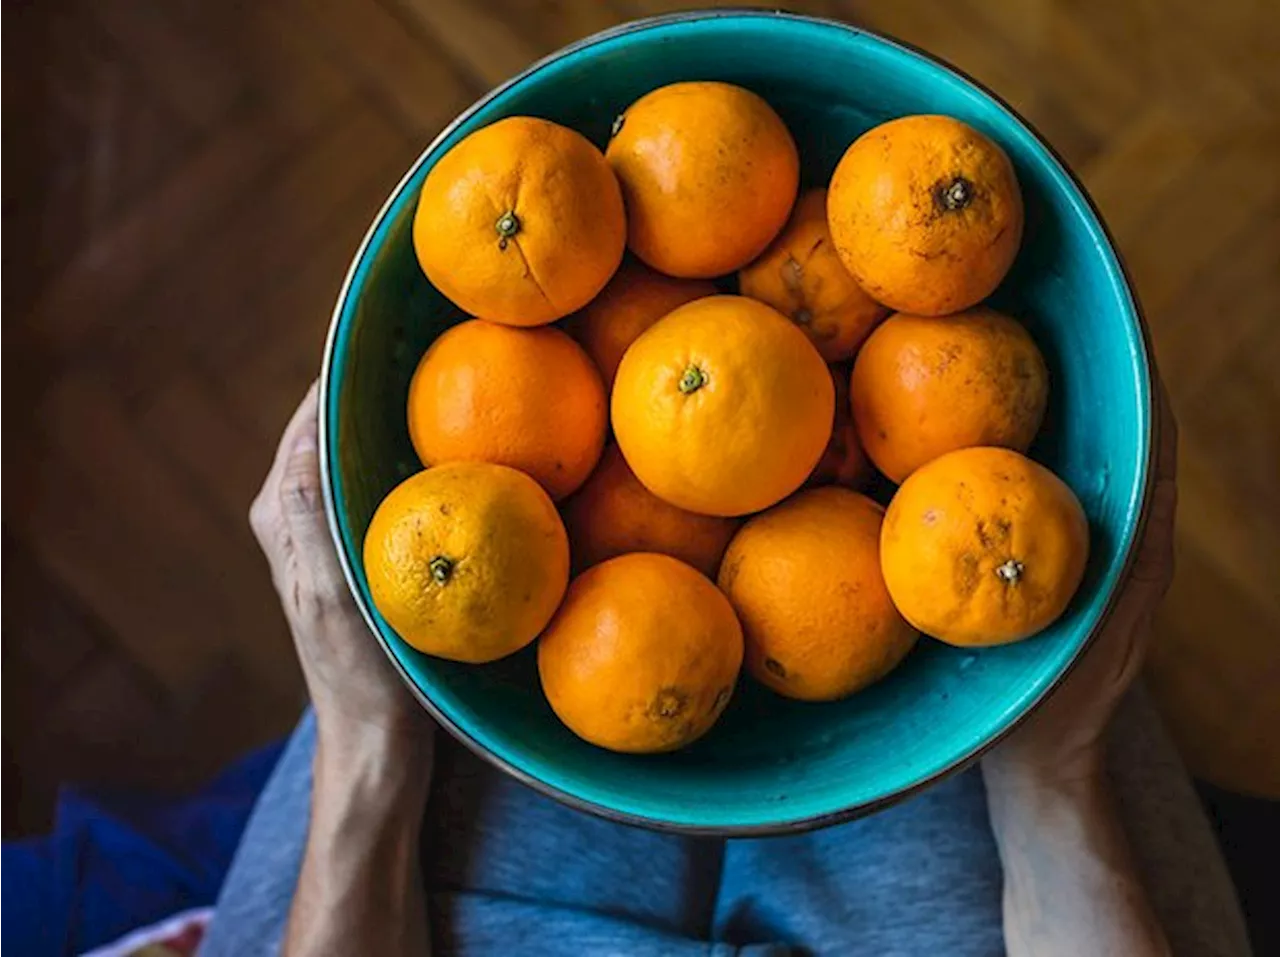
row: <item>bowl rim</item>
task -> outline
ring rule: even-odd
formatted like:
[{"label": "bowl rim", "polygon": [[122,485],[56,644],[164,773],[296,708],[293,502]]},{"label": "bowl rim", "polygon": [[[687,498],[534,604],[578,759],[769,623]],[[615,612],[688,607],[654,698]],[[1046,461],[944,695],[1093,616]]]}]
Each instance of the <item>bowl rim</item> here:
[{"label": "bowl rim", "polygon": [[[708,837],[763,837],[802,833],[861,818],[906,800],[972,766],[1022,725],[1069,677],[1111,617],[1134,564],[1149,519],[1161,425],[1158,409],[1161,386],[1156,369],[1149,326],[1130,272],[1107,223],[1084,184],[1040,131],[998,93],[938,55],[873,29],[835,19],[768,8],[727,7],[678,11],[627,21],[586,36],[544,56],[484,94],[449,122],[419,154],[374,216],[353,257],[336,298],[321,360],[318,412],[320,473],[326,522],[346,584],[365,623],[401,680],[433,719],[481,759],[539,793],[572,808],[618,823],[669,833]],[[352,287],[376,232],[421,166],[460,125],[505,92],[562,57],[617,37],[679,23],[733,18],[776,19],[812,24],[861,35],[923,59],[971,85],[1020,123],[1078,193],[1096,223],[1117,265],[1136,323],[1142,363],[1147,373],[1147,445],[1137,517],[1117,576],[1094,623],[1061,673],[1007,726],[986,741],[921,780],[879,798],[829,812],[790,820],[748,825],[689,825],[622,811],[580,797],[537,778],[484,747],[434,703],[410,675],[389,646],[364,599],[345,548],[337,513],[328,424],[337,337]]]}]

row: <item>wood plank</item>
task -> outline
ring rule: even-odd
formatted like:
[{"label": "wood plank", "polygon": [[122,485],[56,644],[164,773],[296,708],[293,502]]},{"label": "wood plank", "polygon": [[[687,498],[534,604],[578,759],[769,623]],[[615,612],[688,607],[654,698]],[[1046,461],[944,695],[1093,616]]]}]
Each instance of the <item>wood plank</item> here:
[{"label": "wood plank", "polygon": [[[1118,61],[1102,48],[1092,33],[1090,24],[1073,16],[1070,10],[1051,3],[1045,13],[1041,47],[1025,61],[1029,70],[1036,66],[1035,73],[1070,114],[1099,141],[1124,132],[1125,127],[1146,107],[1146,98],[1122,60]],[[989,21],[994,29],[1000,27],[1000,21]]]},{"label": "wood plank", "polygon": [[[511,24],[509,28],[528,38],[525,45],[532,43],[545,52],[555,49],[613,26],[628,19],[624,13],[599,0],[544,0],[532,6],[523,0],[483,0],[489,19]],[[428,6],[427,0],[394,0],[399,3],[409,2],[418,9]],[[450,0],[450,7],[460,6],[458,0]]]},{"label": "wood plank", "polygon": [[499,11],[469,0],[391,0],[393,7],[427,33],[484,88],[495,86],[518,73],[549,50],[553,44],[530,39],[538,35],[529,31],[527,21],[544,22],[555,15],[553,11],[531,9],[526,3],[520,10]]},{"label": "wood plank", "polygon": [[6,527],[3,533],[3,629],[7,656],[21,661],[27,673],[37,679],[43,692],[55,689],[64,683],[103,646],[103,637],[100,627],[92,621],[89,612],[78,605],[41,567],[36,557]]},{"label": "wood plank", "polygon": [[412,158],[414,148],[377,112],[363,103],[327,129],[244,200],[218,228],[206,232],[120,313],[100,348],[110,353],[114,383],[134,409],[143,407],[171,376],[184,374],[190,363],[219,364],[220,358],[238,352],[262,334],[262,325],[279,319],[254,313],[250,304],[306,262],[313,247],[335,229],[350,229],[339,216],[352,195],[373,185],[376,193],[385,196]]},{"label": "wood plank", "polygon": [[1188,123],[1184,114],[1164,103],[1158,103],[1108,140],[1107,148],[1077,170],[1100,208],[1122,251],[1142,242],[1144,223],[1156,214],[1161,203],[1176,201],[1179,194],[1173,189],[1179,180],[1190,176],[1202,158],[1205,144]]},{"label": "wood plank", "polygon": [[[1280,313],[1280,196],[1269,208],[1263,207],[1186,280],[1186,285],[1176,300],[1158,312],[1150,311],[1161,369],[1181,407],[1189,409],[1215,404],[1217,383],[1230,380],[1232,364],[1248,357],[1241,346],[1276,329],[1275,319]],[[1177,193],[1169,193],[1165,201],[1175,201]]]},{"label": "wood plank", "polygon": [[1147,667],[1148,678],[1176,740],[1194,772],[1226,788],[1272,796],[1280,795],[1280,755],[1275,750],[1274,731],[1280,724],[1280,699],[1273,693],[1280,676],[1280,657],[1274,637],[1280,632],[1280,615],[1239,590],[1232,574],[1186,535],[1179,535],[1177,553],[1178,569],[1175,585],[1156,619],[1156,638]]},{"label": "wood plank", "polygon": [[427,37],[407,31],[403,22],[375,0],[280,0],[282,10],[295,23],[308,27],[316,41],[356,76],[369,95],[421,146],[473,99],[479,90],[469,87],[447,58]]},{"label": "wood plank", "polygon": [[867,0],[848,0],[842,6],[853,20],[921,47],[955,65],[998,92],[1021,112],[1034,116],[1042,83],[1038,71],[1026,69],[1006,50],[994,45],[985,29],[963,16],[939,16],[937,11],[919,4],[885,4]]},{"label": "wood plank", "polygon": [[261,558],[210,515],[170,462],[140,435],[111,390],[102,381],[78,376],[63,378],[44,400],[35,418],[40,436],[29,437],[22,451],[28,466],[5,498],[5,518],[11,529],[78,601],[91,608],[131,659],[174,695],[197,685],[206,671],[236,643],[271,673],[292,654],[279,620],[278,606]]},{"label": "wood plank", "polygon": [[[1275,587],[1275,570],[1280,567],[1280,538],[1274,534],[1277,518],[1245,495],[1232,474],[1238,462],[1234,450],[1226,460],[1213,451],[1213,442],[1194,418],[1180,435],[1179,464],[1179,532],[1219,566],[1239,591],[1249,595],[1260,607],[1280,609],[1280,596]],[[1233,427],[1223,441],[1259,442],[1262,449],[1249,457],[1263,460],[1274,451],[1274,439],[1257,437],[1252,430]],[[1275,471],[1257,476],[1254,481],[1274,481]],[[1276,414],[1273,408],[1259,425],[1264,425]],[[1189,410],[1181,409],[1180,416],[1189,419]]]},{"label": "wood plank", "polygon": [[339,288],[371,217],[384,198],[381,185],[374,181],[352,198],[345,210],[335,215],[336,227],[328,232],[301,265],[268,290],[253,308],[263,318],[256,335],[239,346],[201,357],[204,369],[224,384],[229,413],[252,434],[263,449],[274,449],[280,432],[303,393],[319,373],[322,348]]},{"label": "wood plank", "polygon": [[294,19],[274,3],[251,3],[245,9],[239,4],[198,4],[198,9],[217,20],[217,29],[211,29],[210,43],[222,58],[235,63],[238,70],[248,78],[242,110],[263,113],[277,139],[292,142],[295,135],[308,133],[339,111],[350,107],[356,95],[358,83],[309,31],[300,29]]},{"label": "wood plank", "polygon": [[118,61],[99,29],[72,21],[62,9],[36,6],[6,12],[6,51],[15,61],[6,65],[5,121],[21,143],[21,149],[6,148],[6,161],[13,162],[6,178],[22,188],[5,190],[6,232],[22,241],[6,243],[6,306],[24,311],[56,271],[184,156],[192,142],[191,130],[161,104],[123,62]]},{"label": "wood plank", "polygon": [[229,529],[232,536],[247,552],[252,546],[247,524],[248,510],[272,461],[272,448],[245,429],[232,413],[226,393],[229,383],[213,382],[193,368],[183,375],[170,378],[138,417],[140,434],[157,448],[162,448],[203,503]]},{"label": "wood plank", "polygon": [[211,49],[203,36],[183,22],[176,4],[142,4],[129,0],[80,0],[88,17],[101,26],[136,70],[148,80],[150,88],[165,99],[173,110],[199,129],[211,131],[226,117],[247,91],[247,78],[234,63],[222,60]]},{"label": "wood plank", "polygon": [[149,197],[135,205],[67,264],[23,324],[29,335],[40,339],[58,354],[69,354],[82,347],[91,333],[117,313],[165,265],[184,256],[189,244],[229,212],[235,201],[279,158],[283,144],[274,137],[270,118],[254,111],[226,127],[221,134],[171,173]]},{"label": "wood plank", "polygon": [[1206,161],[1193,166],[1170,187],[1168,201],[1157,204],[1142,225],[1145,242],[1127,251],[1129,263],[1149,314],[1158,316],[1182,296],[1201,267],[1225,247],[1228,240],[1250,226],[1260,208],[1269,208],[1280,193],[1280,181],[1273,174],[1275,156],[1280,148],[1280,123],[1267,126],[1244,126],[1226,139],[1206,145]]}]

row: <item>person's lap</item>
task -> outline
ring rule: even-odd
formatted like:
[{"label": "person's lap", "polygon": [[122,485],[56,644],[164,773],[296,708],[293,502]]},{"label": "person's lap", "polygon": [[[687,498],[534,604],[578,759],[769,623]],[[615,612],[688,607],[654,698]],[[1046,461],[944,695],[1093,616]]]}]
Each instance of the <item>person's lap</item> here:
[{"label": "person's lap", "polygon": [[[982,955],[1003,953],[1000,866],[987,818],[982,780],[975,767],[907,802],[856,822],[794,837],[722,842],[689,839],[616,825],[569,810],[506,777],[442,736],[433,795],[424,827],[424,871],[431,898],[432,930],[439,952],[466,954],[619,953],[637,957],[743,953],[758,955],[797,952]],[[305,716],[255,810],[223,892],[204,955],[277,953],[305,842],[315,721]],[[1137,849],[1140,859],[1153,839],[1149,822]],[[1175,763],[1158,767],[1159,774],[1185,777]],[[1195,808],[1172,815],[1191,827]],[[1214,856],[1211,843],[1193,851]],[[1173,906],[1184,896],[1164,894]]]}]

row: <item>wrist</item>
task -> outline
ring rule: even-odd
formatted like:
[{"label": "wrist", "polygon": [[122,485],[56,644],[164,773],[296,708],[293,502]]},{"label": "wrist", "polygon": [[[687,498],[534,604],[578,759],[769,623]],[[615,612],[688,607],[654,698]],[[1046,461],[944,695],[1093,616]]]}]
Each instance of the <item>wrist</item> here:
[{"label": "wrist", "polygon": [[317,744],[313,766],[313,826],[329,824],[342,828],[360,827],[365,824],[381,827],[403,821],[415,826],[419,822],[429,791],[433,758],[433,729],[429,727],[386,727],[374,724],[346,723],[327,725],[321,721],[318,726]]},{"label": "wrist", "polygon": [[1068,795],[1093,793],[1106,783],[1105,756],[1101,747],[1092,747],[1055,753],[1051,755],[1027,754],[1015,748],[998,748],[982,760],[983,778],[989,792],[994,791]]}]

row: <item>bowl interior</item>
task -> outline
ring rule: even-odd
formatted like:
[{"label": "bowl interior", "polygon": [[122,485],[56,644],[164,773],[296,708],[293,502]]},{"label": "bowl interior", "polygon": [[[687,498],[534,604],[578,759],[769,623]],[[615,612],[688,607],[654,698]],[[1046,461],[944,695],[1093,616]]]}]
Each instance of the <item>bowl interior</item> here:
[{"label": "bowl interior", "polygon": [[[541,64],[483,101],[421,158],[383,210],[355,263],[339,304],[326,361],[325,452],[334,527],[357,599],[402,672],[451,729],[524,779],[581,805],[643,823],[725,831],[798,827],[877,806],[961,765],[1009,727],[1063,675],[1098,621],[1121,574],[1139,519],[1148,466],[1150,387],[1144,340],[1131,296],[1109,241],[1073,179],[1017,118],[970,82],[917,53],[846,26],[790,16],[733,13],[648,22],[598,37]],[[558,722],[539,691],[531,650],[488,667],[462,666],[424,656],[407,647],[372,609],[361,561],[362,536],[381,496],[419,467],[407,437],[404,406],[409,376],[429,342],[462,315],[425,280],[412,253],[411,221],[419,187],[432,164],[461,137],[508,114],[532,114],[570,125],[603,146],[613,117],[640,95],[664,83],[715,78],[755,89],[779,111],[799,143],[807,185],[824,185],[847,144],[873,124],[908,113],[946,113],[967,121],[999,141],[1013,158],[1027,201],[1027,240],[1010,275],[994,298],[995,305],[1024,320],[1045,354],[1052,374],[1051,410],[1033,455],[1060,474],[1079,495],[1090,518],[1093,540],[1086,579],[1067,614],[1043,635],[1013,646],[970,653],[925,640],[901,667],[882,683],[841,703],[816,705],[786,701],[743,679],[722,721],[703,741],[681,753],[651,757],[618,756],[584,744]]]}]

